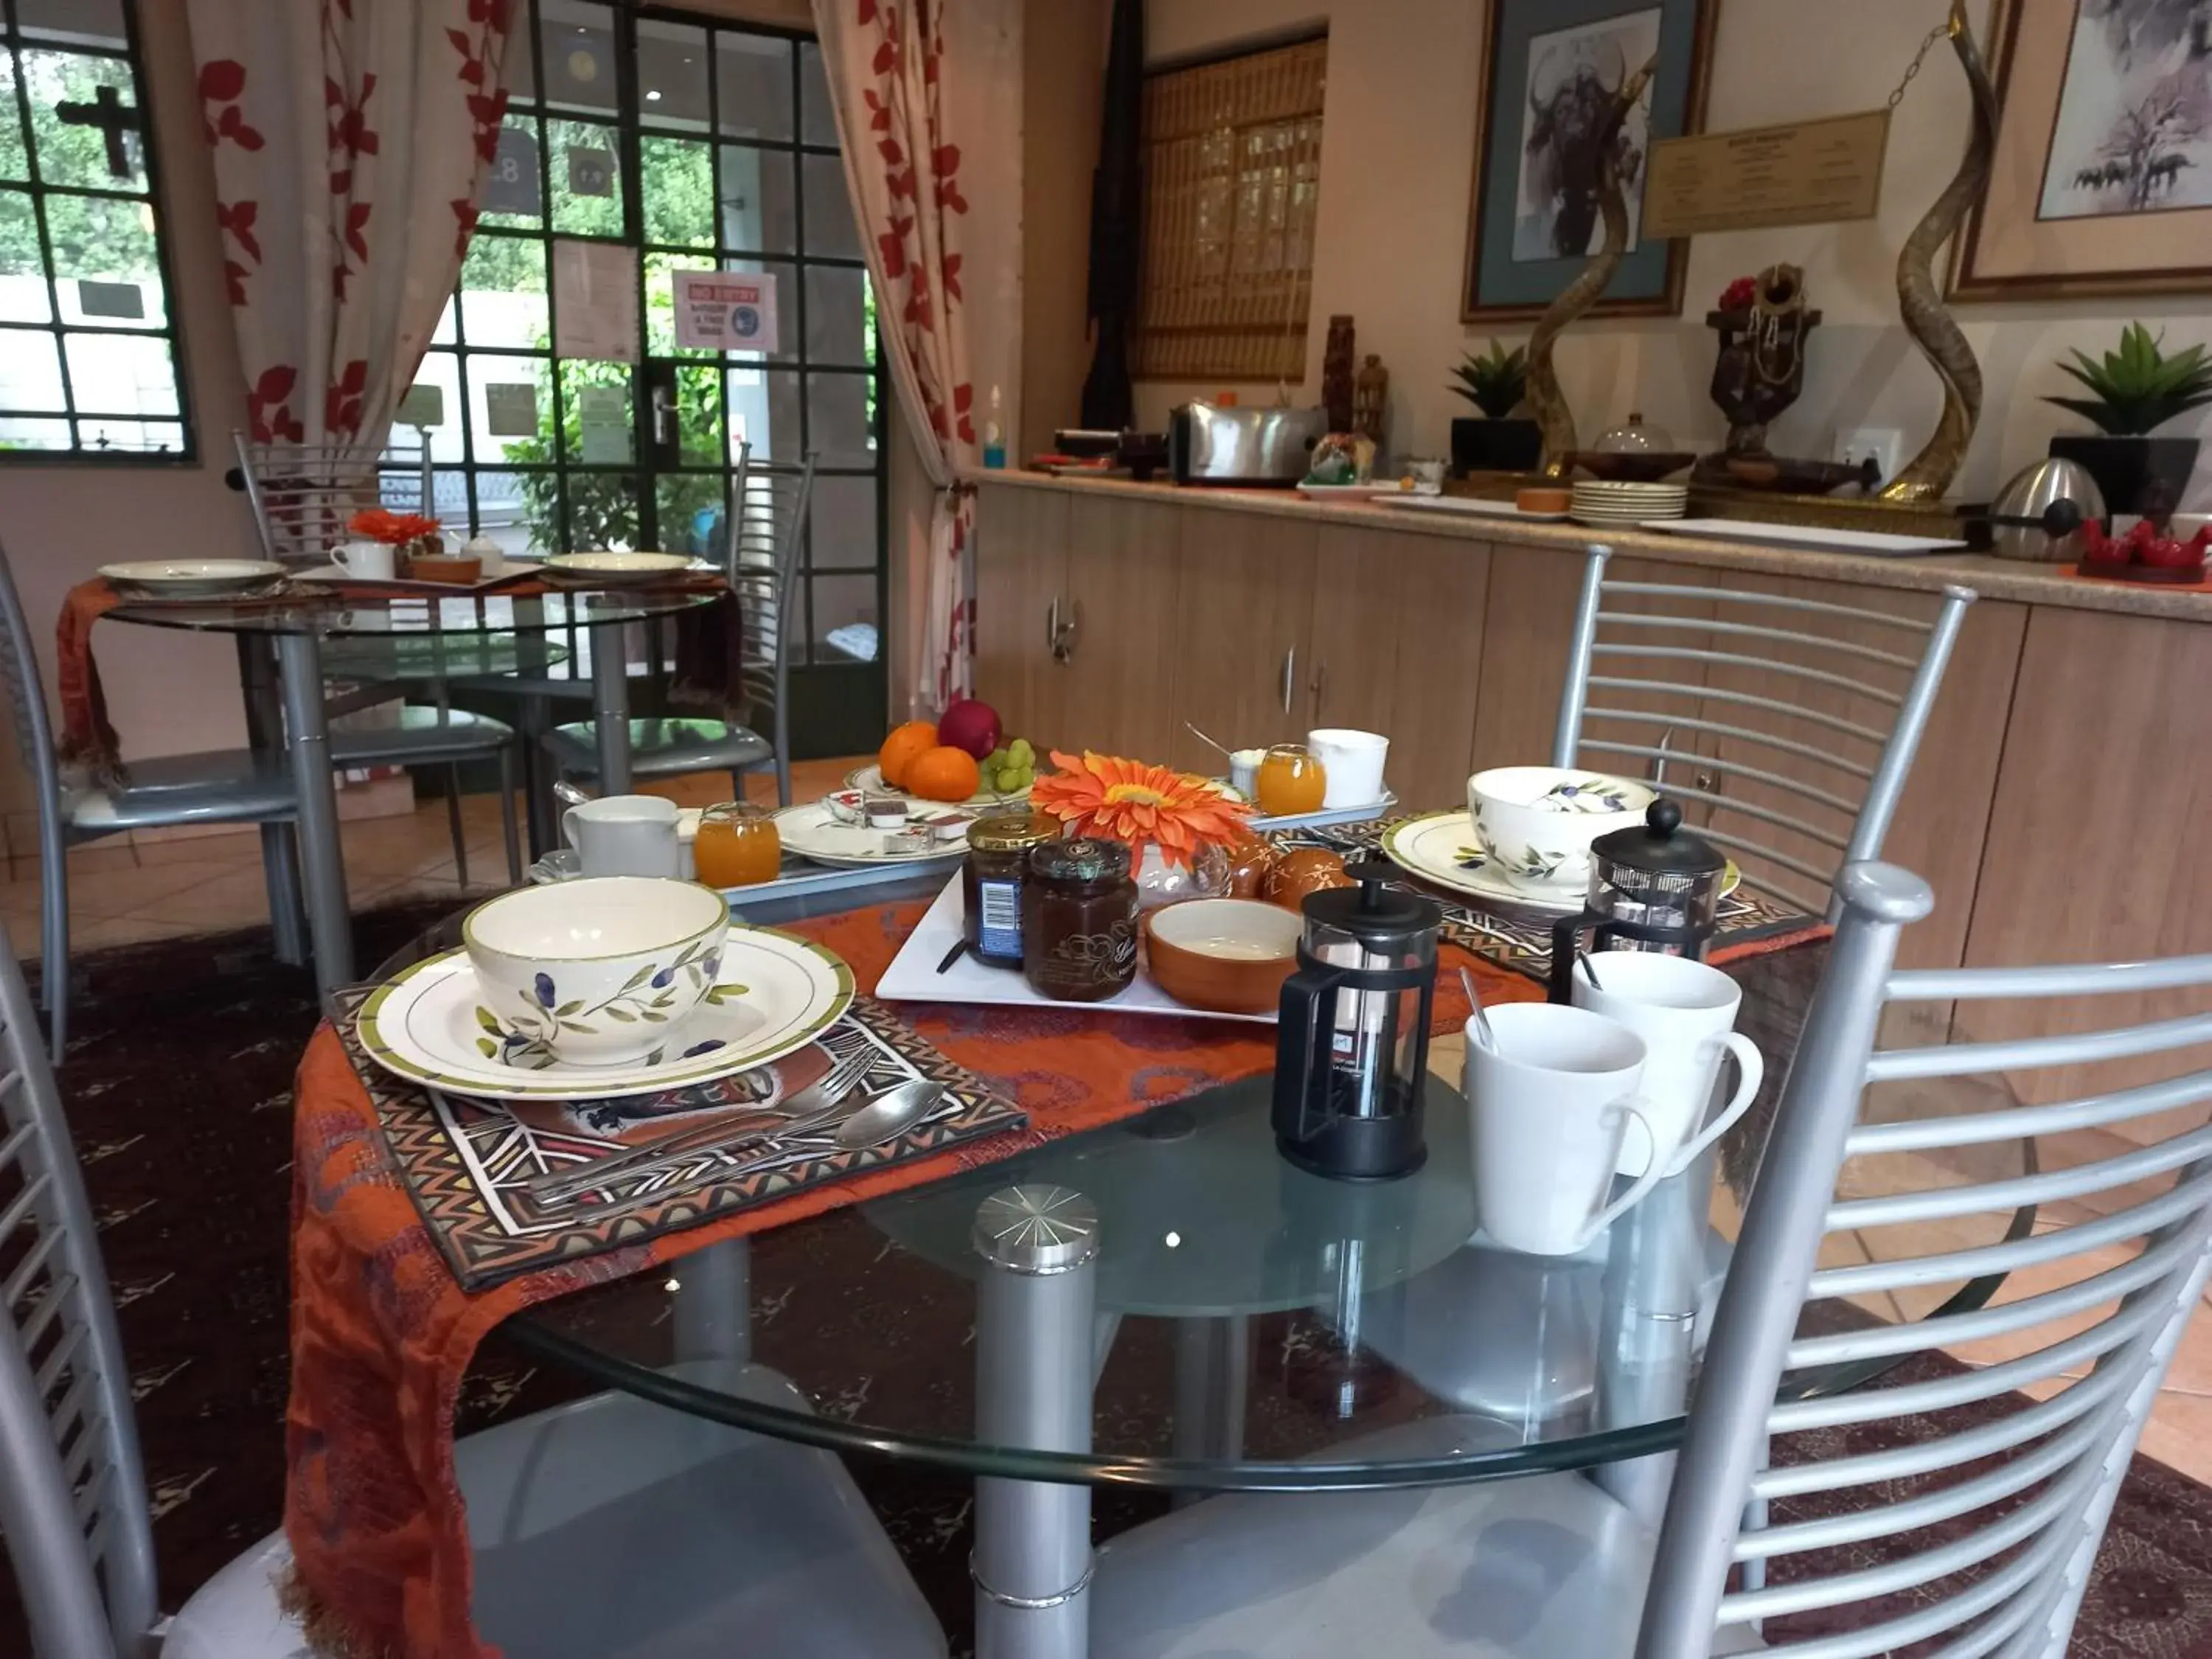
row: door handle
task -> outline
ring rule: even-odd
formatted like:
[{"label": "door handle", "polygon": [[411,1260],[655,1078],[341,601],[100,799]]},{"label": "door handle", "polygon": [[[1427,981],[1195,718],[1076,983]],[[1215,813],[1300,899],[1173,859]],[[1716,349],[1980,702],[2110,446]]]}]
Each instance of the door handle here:
[{"label": "door handle", "polygon": [[1056,595],[1048,608],[1048,650],[1054,659],[1064,663],[1070,661],[1076,643],[1079,620],[1079,607],[1071,604],[1069,619],[1064,622],[1060,619],[1060,601]]},{"label": "door handle", "polygon": [[651,410],[653,441],[656,445],[665,447],[675,441],[675,413],[672,398],[672,388],[656,382],[651,389]]},{"label": "door handle", "polygon": [[1292,713],[1295,690],[1296,649],[1294,645],[1285,651],[1281,672],[1279,696],[1282,712],[1287,716]]}]

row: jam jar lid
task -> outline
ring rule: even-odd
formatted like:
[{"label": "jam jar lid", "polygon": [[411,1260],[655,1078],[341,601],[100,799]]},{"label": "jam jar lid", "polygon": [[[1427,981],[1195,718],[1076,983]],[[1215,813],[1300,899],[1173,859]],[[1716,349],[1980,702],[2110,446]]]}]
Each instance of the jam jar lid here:
[{"label": "jam jar lid", "polygon": [[1118,879],[1127,875],[1130,866],[1130,848],[1117,841],[1082,837],[1047,841],[1031,848],[1029,865],[1033,874],[1048,880],[1087,883]]},{"label": "jam jar lid", "polygon": [[1059,820],[1043,814],[1011,812],[986,817],[971,824],[966,833],[969,847],[984,852],[1004,853],[1021,851],[1060,837],[1063,827]]}]

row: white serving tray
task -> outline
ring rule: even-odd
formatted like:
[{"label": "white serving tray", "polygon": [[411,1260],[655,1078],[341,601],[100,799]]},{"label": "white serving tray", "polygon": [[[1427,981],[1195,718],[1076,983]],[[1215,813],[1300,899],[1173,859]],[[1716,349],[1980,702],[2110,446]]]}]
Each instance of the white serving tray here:
[{"label": "white serving tray", "polygon": [[292,580],[338,586],[360,586],[393,588],[429,596],[441,594],[450,596],[477,592],[519,578],[542,574],[539,563],[502,558],[496,566],[483,570],[476,581],[471,583],[443,582],[395,577],[386,578],[358,575],[335,563],[290,571]]},{"label": "white serving tray", "polygon": [[884,1000],[1058,1008],[1080,1012],[1221,1019],[1274,1024],[1278,1016],[1215,1013],[1176,1002],[1142,974],[1120,996],[1101,1002],[1078,1002],[1044,998],[1033,991],[1020,971],[982,964],[964,953],[941,975],[935,969],[963,936],[964,915],[961,881],[957,875],[939,895],[882,975],[874,994]]},{"label": "white serving tray", "polygon": [[1680,518],[1644,521],[1638,527],[1648,531],[1838,552],[1855,552],[1880,556],[1913,556],[1939,552],[1966,550],[1967,544],[1963,539],[1948,539],[1724,519]]}]

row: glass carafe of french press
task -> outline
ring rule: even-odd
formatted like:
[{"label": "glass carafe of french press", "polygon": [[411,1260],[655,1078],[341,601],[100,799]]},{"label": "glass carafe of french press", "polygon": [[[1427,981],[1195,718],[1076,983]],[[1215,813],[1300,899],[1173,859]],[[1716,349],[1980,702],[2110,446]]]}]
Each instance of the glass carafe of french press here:
[{"label": "glass carafe of french press", "polygon": [[1436,902],[1389,884],[1397,872],[1394,865],[1370,858],[1346,866],[1357,887],[1324,890],[1307,896],[1301,907],[1306,926],[1297,950],[1298,968],[1282,986],[1272,1121],[1279,1150],[1294,1164],[1320,1175],[1352,1180],[1388,1180],[1417,1170],[1425,1157],[1421,1103],[1442,913]]},{"label": "glass carafe of french press", "polygon": [[1681,828],[1681,810],[1675,801],[1662,796],[1647,809],[1644,825],[1616,830],[1591,842],[1592,870],[1583,911],[1555,922],[1549,995],[1553,1003],[1571,1002],[1571,976],[1577,950],[1653,951],[1700,959],[1714,930],[1727,865],[1724,856],[1703,838]]}]

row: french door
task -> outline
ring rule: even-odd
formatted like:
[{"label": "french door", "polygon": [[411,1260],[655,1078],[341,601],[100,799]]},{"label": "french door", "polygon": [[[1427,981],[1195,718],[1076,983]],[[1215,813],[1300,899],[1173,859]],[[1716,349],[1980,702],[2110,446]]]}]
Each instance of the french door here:
[{"label": "french door", "polygon": [[[505,128],[477,204],[477,232],[422,370],[410,412],[427,418],[440,514],[521,553],[609,546],[707,551],[715,545],[738,451],[781,465],[818,455],[811,520],[792,613],[793,748],[800,755],[861,751],[879,741],[884,719],[884,392],[871,293],[816,42],[794,33],[581,0],[517,0]],[[750,273],[772,292],[749,318],[758,349],[722,349],[678,327],[678,272]]]}]

